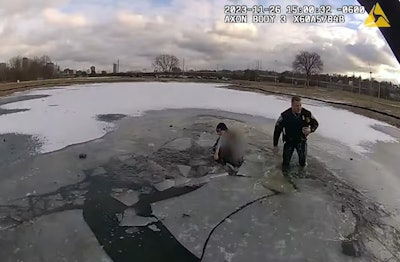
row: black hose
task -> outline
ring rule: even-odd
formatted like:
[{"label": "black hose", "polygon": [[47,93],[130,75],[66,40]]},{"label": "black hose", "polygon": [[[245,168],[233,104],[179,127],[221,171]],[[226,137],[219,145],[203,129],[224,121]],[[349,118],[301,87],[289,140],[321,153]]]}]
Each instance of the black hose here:
[{"label": "black hose", "polygon": [[203,258],[205,253],[206,247],[208,243],[211,236],[217,228],[229,218],[233,215],[237,213],[243,209],[259,201],[267,198],[273,196],[280,194],[281,192],[274,190],[273,190],[269,189],[275,193],[271,195],[265,195],[249,202],[236,209],[236,210],[229,214],[223,219],[212,229],[207,238],[203,247],[202,254],[200,260],[200,262]]}]

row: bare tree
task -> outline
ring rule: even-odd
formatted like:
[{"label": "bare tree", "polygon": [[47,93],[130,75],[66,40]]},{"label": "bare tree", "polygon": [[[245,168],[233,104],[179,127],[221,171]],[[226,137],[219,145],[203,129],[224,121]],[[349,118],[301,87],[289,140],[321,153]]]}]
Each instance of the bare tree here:
[{"label": "bare tree", "polygon": [[321,72],[323,68],[323,63],[321,59],[320,55],[314,52],[301,51],[296,57],[293,63],[293,69],[302,73],[305,73],[307,81],[306,82],[307,88],[309,85],[309,81],[312,74],[316,74]]},{"label": "bare tree", "polygon": [[174,68],[179,66],[179,60],[176,56],[167,54],[161,54],[163,55],[158,55],[155,59],[153,65],[155,72],[171,72],[173,69]]},{"label": "bare tree", "polygon": [[12,57],[9,62],[10,70],[10,78],[12,81],[21,80],[23,75],[22,64],[22,57],[18,56],[14,57]]},{"label": "bare tree", "polygon": [[11,68],[14,69],[18,69],[18,70],[22,68],[22,57],[18,56],[14,57],[12,57],[9,62]]},{"label": "bare tree", "polygon": [[55,72],[57,67],[51,60],[47,55],[40,57],[35,57],[31,58],[18,56],[10,58],[9,64],[7,69],[6,80],[12,81],[21,80],[23,81],[28,80],[35,80],[39,78],[52,78],[56,76]]}]

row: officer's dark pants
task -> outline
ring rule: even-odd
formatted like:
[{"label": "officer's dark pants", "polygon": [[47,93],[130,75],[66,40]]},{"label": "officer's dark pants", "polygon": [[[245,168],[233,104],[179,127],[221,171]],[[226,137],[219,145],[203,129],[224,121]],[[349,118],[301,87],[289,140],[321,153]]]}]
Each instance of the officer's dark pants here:
[{"label": "officer's dark pants", "polygon": [[304,167],[306,163],[307,153],[307,140],[303,140],[299,142],[294,142],[288,141],[284,143],[283,154],[283,159],[282,168],[286,170],[288,169],[294,150],[296,150],[299,158],[299,166]]}]

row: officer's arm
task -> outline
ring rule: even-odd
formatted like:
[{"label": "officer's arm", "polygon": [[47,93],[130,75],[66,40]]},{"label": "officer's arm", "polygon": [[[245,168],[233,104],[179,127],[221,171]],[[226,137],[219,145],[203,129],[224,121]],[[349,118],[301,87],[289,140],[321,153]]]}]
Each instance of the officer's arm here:
[{"label": "officer's arm", "polygon": [[315,132],[319,125],[319,124],[316,118],[311,114],[311,119],[310,124],[311,128],[311,132]]},{"label": "officer's arm", "polygon": [[274,147],[278,146],[279,139],[281,134],[283,130],[283,120],[282,116],[280,116],[277,121],[275,126],[273,138],[273,145]]}]

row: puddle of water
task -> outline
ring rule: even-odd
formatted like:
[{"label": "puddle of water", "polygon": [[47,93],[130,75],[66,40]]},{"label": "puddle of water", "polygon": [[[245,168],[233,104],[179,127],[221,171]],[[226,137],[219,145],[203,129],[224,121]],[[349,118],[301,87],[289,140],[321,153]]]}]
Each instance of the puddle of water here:
[{"label": "puddle of water", "polygon": [[130,219],[130,222],[143,224],[137,226],[124,223],[124,216],[120,215],[127,212],[127,206],[110,196],[112,189],[108,181],[97,178],[92,183],[87,194],[83,209],[83,215],[86,222],[94,233],[100,244],[110,257],[115,261],[136,261],[197,262],[199,259],[179,243],[170,231],[164,226],[162,222],[152,216],[151,203],[181,195],[196,190],[200,186],[194,187],[171,188],[161,192],[153,192],[155,191],[139,194],[139,202],[131,207],[136,210],[134,215],[141,215],[140,219]]}]

